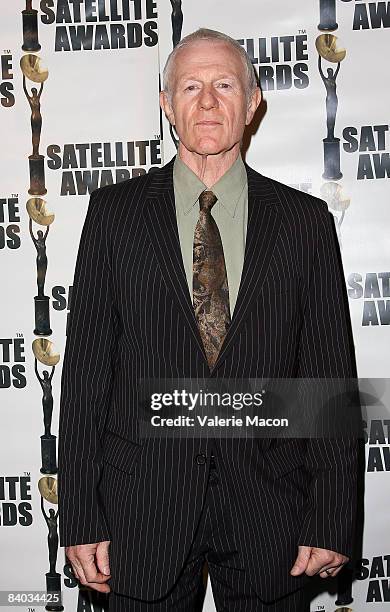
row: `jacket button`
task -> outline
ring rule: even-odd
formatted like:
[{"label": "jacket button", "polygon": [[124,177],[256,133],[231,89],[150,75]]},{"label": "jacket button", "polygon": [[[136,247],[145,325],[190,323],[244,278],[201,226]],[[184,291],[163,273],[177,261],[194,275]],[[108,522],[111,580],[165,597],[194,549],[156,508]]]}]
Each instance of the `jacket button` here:
[{"label": "jacket button", "polygon": [[203,465],[205,464],[207,460],[206,455],[205,453],[199,453],[195,458],[196,463],[199,465]]}]

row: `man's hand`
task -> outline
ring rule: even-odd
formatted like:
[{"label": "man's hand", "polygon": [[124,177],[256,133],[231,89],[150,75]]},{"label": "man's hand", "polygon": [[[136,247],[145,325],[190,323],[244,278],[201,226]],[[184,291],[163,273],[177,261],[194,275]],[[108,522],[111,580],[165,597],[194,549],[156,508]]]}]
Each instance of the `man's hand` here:
[{"label": "man's hand", "polygon": [[88,586],[100,592],[107,593],[111,590],[109,585],[104,583],[110,578],[109,559],[108,552],[110,541],[102,541],[104,542],[79,545],[66,547],[65,552],[72,566],[74,574],[81,584]]},{"label": "man's hand", "polygon": [[349,558],[336,552],[325,549],[305,546],[298,546],[299,551],[297,558],[293,567],[290,572],[290,575],[297,576],[305,572],[308,576],[312,576],[319,574],[322,578],[333,577],[337,575],[343,566],[348,562]]}]

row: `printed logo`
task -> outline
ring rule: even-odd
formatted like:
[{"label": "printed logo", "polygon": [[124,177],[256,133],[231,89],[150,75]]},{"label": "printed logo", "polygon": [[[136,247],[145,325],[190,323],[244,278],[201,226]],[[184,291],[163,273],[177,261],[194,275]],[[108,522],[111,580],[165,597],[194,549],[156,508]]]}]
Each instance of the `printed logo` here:
[{"label": "printed logo", "polygon": [[97,51],[113,49],[138,48],[143,46],[152,47],[158,43],[157,20],[157,0],[113,0],[109,2],[105,0],[58,0],[54,9],[52,0],[41,0],[40,4],[42,24],[48,25],[55,24],[55,33],[54,50],[59,52],[64,51]]}]

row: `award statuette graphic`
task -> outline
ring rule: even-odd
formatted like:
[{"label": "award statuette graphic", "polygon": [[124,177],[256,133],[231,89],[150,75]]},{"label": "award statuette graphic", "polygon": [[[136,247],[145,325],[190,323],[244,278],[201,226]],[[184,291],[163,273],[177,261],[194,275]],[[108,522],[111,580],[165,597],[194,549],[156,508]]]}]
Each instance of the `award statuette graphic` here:
[{"label": "award statuette graphic", "polygon": [[[44,195],[47,191],[45,187],[44,162],[44,156],[39,154],[39,147],[42,123],[41,106],[40,101],[43,89],[43,85],[48,77],[48,71],[42,68],[40,58],[32,54],[28,54],[21,57],[20,64],[23,75],[23,88],[31,109],[31,124],[33,152],[29,157],[30,179],[30,188],[27,192],[31,195]],[[40,84],[39,93],[37,88],[33,87],[30,94],[26,84],[26,79]]]},{"label": "award statuette graphic", "polygon": [[320,192],[321,196],[327,203],[330,209],[331,209],[337,213],[341,213],[340,217],[339,215],[334,215],[336,223],[337,228],[338,232],[340,228],[345,216],[345,212],[350,204],[350,198],[345,197],[342,186],[337,183],[333,182],[327,182],[321,186]]},{"label": "award statuette graphic", "polygon": [[[58,471],[56,459],[56,436],[51,433],[51,427],[53,407],[52,379],[56,366],[60,359],[60,355],[56,353],[52,342],[45,338],[34,339],[32,344],[32,348],[35,359],[34,369],[38,380],[42,389],[42,400],[44,427],[44,433],[41,437],[41,454],[42,466],[40,470],[42,474],[54,474]],[[41,375],[38,369],[38,361],[43,364],[52,368],[50,374],[48,370],[43,370]]]},{"label": "award statuette graphic", "polygon": [[[316,38],[316,46],[318,53],[318,68],[326,90],[327,137],[323,139],[324,153],[324,169],[323,178],[330,180],[337,180],[341,178],[342,174],[340,168],[340,139],[334,136],[334,131],[337,112],[338,102],[336,87],[336,80],[340,69],[341,61],[346,57],[346,50],[337,48],[337,37],[332,34],[322,34]],[[322,59],[337,65],[337,69],[331,68],[327,68],[327,74],[323,73],[322,63]]]},{"label": "award statuette graphic", "polygon": [[333,31],[338,29],[338,25],[336,21],[336,0],[320,0],[320,22],[317,28],[322,31]]},{"label": "award statuette graphic", "polygon": [[[31,237],[37,252],[36,262],[37,270],[37,290],[38,294],[34,297],[35,307],[35,325],[34,334],[43,336],[50,335],[52,332],[50,325],[49,297],[44,295],[44,286],[46,275],[48,262],[46,252],[46,240],[49,230],[50,223],[53,223],[55,216],[46,210],[46,202],[40,198],[30,198],[27,202],[26,206],[29,216],[29,229]],[[41,230],[37,230],[37,236],[34,235],[32,222],[33,220],[38,224],[47,227],[45,233]]]},{"label": "award statuette graphic", "polygon": [[[170,0],[172,8],[171,17],[172,35],[172,39],[173,49],[178,44],[181,39],[183,21],[182,0]],[[169,123],[169,127],[171,138],[177,150],[178,148],[179,140],[177,139],[175,134],[174,127]]]},{"label": "award statuette graphic", "polygon": [[23,31],[23,41],[22,50],[30,52],[36,52],[40,50],[41,46],[38,40],[38,11],[32,8],[32,0],[26,0],[26,9],[22,11]]},{"label": "award statuette graphic", "polygon": [[[353,602],[352,590],[353,576],[353,567],[349,562],[340,572],[337,577],[337,589],[338,595],[335,604],[338,606],[347,606]],[[349,608],[342,608],[342,610],[347,610],[353,611]]]},{"label": "award statuette graphic", "polygon": [[58,505],[57,484],[57,479],[50,477],[41,477],[38,483],[38,486],[41,497],[41,510],[48,528],[48,534],[49,570],[46,574],[46,590],[48,595],[52,594],[52,600],[46,604],[45,609],[52,612],[62,611],[64,608],[60,602],[56,603],[54,599],[54,594],[60,594],[61,590],[61,575],[56,570],[56,565],[59,541],[57,521],[58,517],[58,508],[56,513],[53,508],[49,508],[48,514],[45,510],[44,503],[44,499],[50,503]]},{"label": "award statuette graphic", "polygon": [[172,42],[174,48],[181,39],[182,27],[183,23],[182,0],[170,0],[172,7],[171,17],[172,33]]}]

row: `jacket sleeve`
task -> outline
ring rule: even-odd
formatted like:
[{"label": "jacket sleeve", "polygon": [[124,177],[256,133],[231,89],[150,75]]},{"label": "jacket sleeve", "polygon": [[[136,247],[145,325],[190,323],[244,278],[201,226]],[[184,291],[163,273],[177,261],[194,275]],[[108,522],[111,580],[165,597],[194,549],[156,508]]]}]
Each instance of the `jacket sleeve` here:
[{"label": "jacket sleeve", "polygon": [[66,546],[110,540],[110,534],[99,499],[97,489],[101,473],[101,442],[109,406],[113,379],[113,359],[116,341],[117,321],[113,301],[112,282],[109,257],[106,222],[102,197],[99,190],[91,195],[87,213],[81,235],[75,268],[67,337],[62,370],[59,424],[58,459],[58,489],[60,546]]},{"label": "jacket sleeve", "polygon": [[[317,240],[304,309],[304,314],[299,351],[299,378],[348,379],[347,385],[357,377],[351,324],[342,264],[333,215],[329,212],[326,203],[322,202],[316,211],[318,222]],[[298,544],[332,550],[351,557],[354,541],[356,518],[359,440],[351,435],[332,437],[326,436],[308,439],[305,466],[311,477],[311,488]],[[359,429],[361,414],[358,405],[354,414],[344,413],[340,421],[346,423],[351,417],[356,433]],[[344,410],[342,397],[337,409]]]}]

